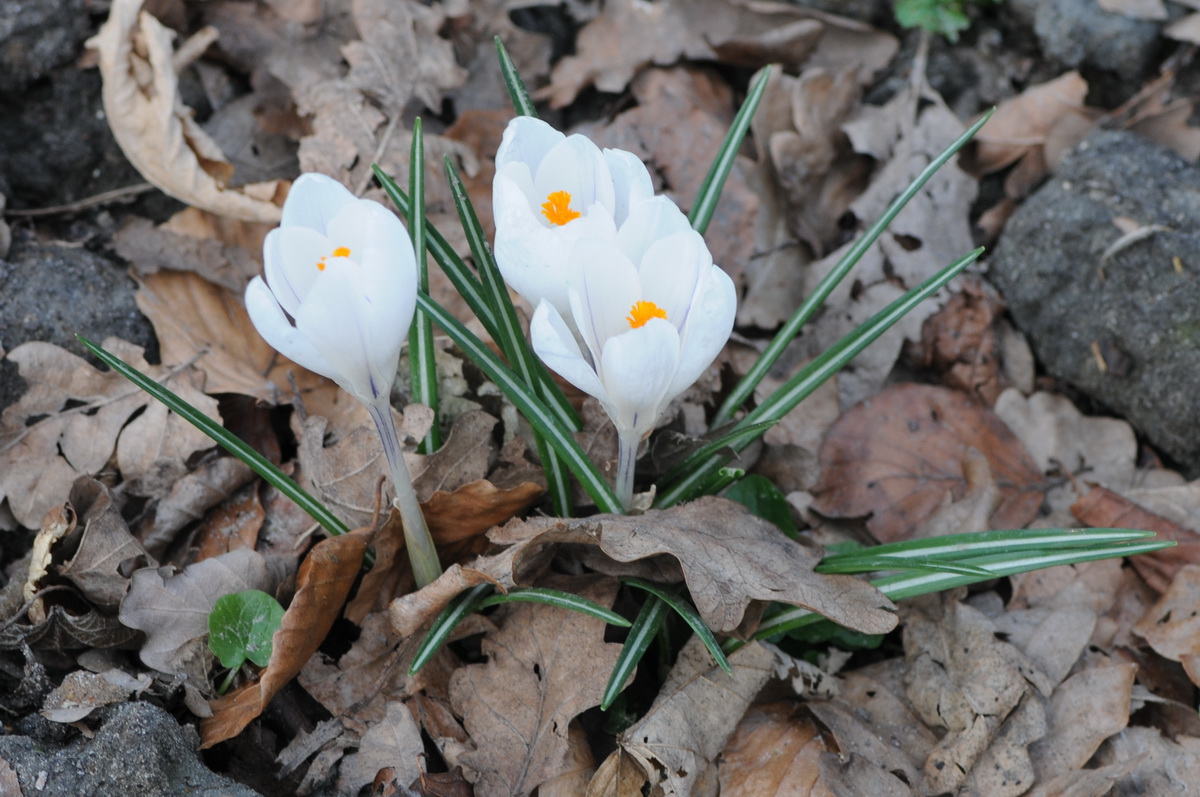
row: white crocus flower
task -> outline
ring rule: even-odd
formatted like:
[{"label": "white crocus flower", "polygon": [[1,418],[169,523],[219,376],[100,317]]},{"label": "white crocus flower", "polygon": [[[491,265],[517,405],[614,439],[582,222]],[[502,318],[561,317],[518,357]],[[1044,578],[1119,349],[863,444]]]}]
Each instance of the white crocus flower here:
[{"label": "white crocus flower", "polygon": [[614,239],[580,239],[569,253],[567,290],[571,316],[566,320],[548,299],[538,305],[531,323],[532,346],[542,360],[565,379],[600,401],[617,428],[620,442],[616,492],[623,505],[630,505],[637,448],[671,400],[688,388],[715,359],[732,331],[736,309],[736,293],[731,279],[714,263],[702,237],[690,227],[685,216],[664,196],[638,203]]},{"label": "white crocus flower", "polygon": [[583,238],[609,238],[627,221],[631,207],[653,196],[653,187],[646,166],[629,151],[601,149],[582,135],[567,136],[538,119],[521,115],[508,124],[496,157],[496,173],[493,184],[493,210],[496,228],[494,255],[506,282],[535,307],[546,299],[565,317],[571,317],[564,266],[575,242]]},{"label": "white crocus flower", "polygon": [[396,505],[400,512],[416,580],[421,587],[442,572],[406,467],[391,412],[390,391],[396,374],[400,352],[413,319],[418,276],[411,239],[398,217],[376,202],[358,199],[338,181],[319,174],[304,174],[293,185],[284,206],[281,225],[268,234],[264,244],[265,278],[255,276],[246,289],[245,304],[258,333],[273,347],[307,369],[330,378],[367,407],[379,431],[396,490]]}]

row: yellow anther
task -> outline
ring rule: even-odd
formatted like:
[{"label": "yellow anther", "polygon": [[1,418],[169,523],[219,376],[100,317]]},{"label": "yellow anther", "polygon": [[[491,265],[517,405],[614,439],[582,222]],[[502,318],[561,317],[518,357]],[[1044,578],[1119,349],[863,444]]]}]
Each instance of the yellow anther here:
[{"label": "yellow anther", "polygon": [[543,214],[554,225],[561,226],[581,216],[581,213],[570,208],[571,196],[569,192],[560,190],[549,194],[546,202],[542,204]]},{"label": "yellow anther", "polygon": [[350,249],[346,247],[338,247],[333,250],[332,256],[337,257],[349,257],[351,253]]},{"label": "yellow anther", "polygon": [[627,318],[631,328],[639,328],[653,318],[667,319],[666,311],[650,301],[641,300],[637,302],[632,306],[630,314]]}]

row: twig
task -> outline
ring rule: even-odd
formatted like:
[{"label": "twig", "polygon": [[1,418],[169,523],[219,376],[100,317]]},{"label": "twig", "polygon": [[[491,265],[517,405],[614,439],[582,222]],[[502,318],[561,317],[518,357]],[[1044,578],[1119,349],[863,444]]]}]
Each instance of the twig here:
[{"label": "twig", "polygon": [[54,215],[73,212],[96,206],[107,204],[127,197],[136,196],[156,188],[151,183],[139,183],[99,194],[77,201],[61,205],[44,208],[28,209],[7,209],[3,211],[3,216],[16,217],[33,217]]}]

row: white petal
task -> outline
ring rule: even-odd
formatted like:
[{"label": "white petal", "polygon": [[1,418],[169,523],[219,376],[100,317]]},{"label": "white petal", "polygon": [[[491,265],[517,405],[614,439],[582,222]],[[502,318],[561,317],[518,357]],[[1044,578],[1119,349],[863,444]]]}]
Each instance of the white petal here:
[{"label": "white petal", "polygon": [[692,229],[686,217],[670,199],[664,196],[656,196],[650,199],[640,202],[631,208],[629,216],[618,232],[618,239],[620,247],[633,262],[640,264],[646,252],[654,241]]},{"label": "white petal", "polygon": [[269,345],[304,368],[336,381],[339,377],[337,370],[286,318],[275,296],[260,277],[256,277],[248,284],[245,296],[246,309],[258,332]]},{"label": "white petal", "polygon": [[701,279],[708,274],[712,267],[712,260],[702,237],[691,228],[652,242],[638,265],[643,294],[643,298],[650,300],[666,311],[668,320],[678,329],[682,329],[686,323],[690,309]]},{"label": "white petal", "polygon": [[354,212],[353,220],[343,220],[347,210],[333,220],[330,233],[337,234],[345,227],[345,236],[354,240],[350,258],[358,263],[363,292],[362,309],[364,316],[359,320],[370,329],[371,338],[381,346],[400,345],[406,337],[414,314],[417,279],[415,259],[410,238],[399,218],[376,202],[362,201],[347,209]]},{"label": "white petal", "polygon": [[628,151],[616,149],[604,149],[603,155],[608,165],[614,188],[615,201],[613,209],[614,220],[619,228],[628,217],[630,208],[634,205],[651,198],[653,194],[653,184],[646,166],[637,156]]},{"label": "white petal", "polygon": [[546,200],[536,198],[531,172],[525,163],[515,162],[506,165],[503,169],[498,169],[493,180],[493,216],[497,230],[513,225],[531,225],[544,226],[545,219],[541,212],[540,204]]},{"label": "white petal", "polygon": [[541,302],[535,311],[530,324],[530,335],[534,350],[545,364],[577,388],[607,404],[608,396],[596,373],[583,354],[571,331],[557,311],[548,302]]},{"label": "white petal", "polygon": [[328,258],[333,249],[329,241],[322,233],[307,227],[294,226],[277,228],[270,233],[264,247],[264,272],[268,283],[287,312],[294,317],[320,273],[323,260]]},{"label": "white petal", "polygon": [[736,312],[736,292],[732,280],[718,266],[712,265],[694,300],[686,323],[681,332],[679,364],[667,397],[674,397],[688,388],[714,360],[727,342],[732,331]]},{"label": "white petal", "polygon": [[286,228],[293,226],[307,227],[323,233],[326,229],[329,221],[347,204],[356,200],[353,194],[338,181],[319,173],[307,173],[300,176],[292,185],[284,205],[281,226]]},{"label": "white petal", "polygon": [[594,359],[598,360],[608,339],[623,334],[629,330],[628,316],[634,304],[642,297],[636,268],[611,241],[587,238],[577,242],[570,255],[570,298],[572,314],[579,330]]},{"label": "white petal", "polygon": [[617,413],[612,417],[617,426],[642,435],[652,429],[657,417],[660,405],[664,402],[678,364],[680,343],[678,333],[670,323],[660,319],[652,319],[644,325],[608,340],[604,347],[599,370],[601,380]]},{"label": "white petal", "polygon": [[612,180],[605,161],[597,146],[583,135],[572,135],[549,151],[534,173],[535,202],[540,206],[552,192],[565,191],[571,195],[570,208],[581,213],[590,213],[592,205],[599,204],[611,215],[614,202]]},{"label": "white petal", "polygon": [[515,161],[527,164],[531,172],[535,171],[548,151],[565,139],[565,135],[543,121],[529,116],[518,116],[508,123],[495,159],[497,170],[501,170],[505,165]]}]

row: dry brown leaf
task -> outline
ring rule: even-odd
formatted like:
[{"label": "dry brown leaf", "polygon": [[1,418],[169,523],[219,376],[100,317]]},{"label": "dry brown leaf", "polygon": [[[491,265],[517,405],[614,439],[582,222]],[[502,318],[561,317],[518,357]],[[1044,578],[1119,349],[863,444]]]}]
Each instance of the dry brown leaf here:
[{"label": "dry brown leaf", "polygon": [[1177,20],[1163,30],[1163,35],[1176,40],[1200,45],[1200,13],[1192,13]]},{"label": "dry brown leaf", "polygon": [[[747,645],[728,657],[734,671],[730,675],[717,667],[704,645],[694,635],[684,646],[649,712],[617,738],[620,749],[612,755],[629,755],[643,771],[643,777],[655,785],[655,792],[670,797],[707,793],[704,783],[714,792],[717,787],[716,761],[753,698],[772,676],[778,658],[773,648],[756,643]],[[589,795],[598,793],[589,786]]]},{"label": "dry brown leaf", "polygon": [[1161,593],[1167,590],[1182,566],[1200,563],[1200,533],[1147,510],[1129,499],[1104,487],[1094,487],[1071,507],[1071,512],[1081,523],[1095,527],[1118,527],[1153,531],[1162,539],[1178,542],[1176,546],[1162,551],[1132,557],[1130,561],[1150,587]]},{"label": "dry brown leaf", "polygon": [[896,626],[892,603],[862,580],[852,577],[820,575],[812,571],[821,554],[786,537],[773,525],[750,514],[742,505],[721,498],[706,497],[668,510],[651,510],[639,516],[598,516],[565,524],[594,535],[604,553],[623,563],[666,553],[679,561],[695,605],[709,627],[721,633],[737,628],[752,600],[771,600],[808,608],[844,626],[866,633],[886,633]]},{"label": "dry brown leaf", "polygon": [[296,581],[296,593],[286,610],[280,627],[273,636],[271,659],[257,682],[249,683],[210,703],[213,715],[203,720],[200,727],[202,748],[207,748],[237,735],[264,710],[270,699],[298,673],[320,645],[339,614],[360,569],[372,531],[368,528],[360,528],[342,535],[323,540],[310,551],[301,565]]},{"label": "dry brown leaf", "polygon": [[[1136,797],[1140,795],[1187,794],[1200,780],[1200,739],[1184,734],[1169,739],[1158,729],[1150,727],[1130,727],[1108,739],[1097,754],[1096,758],[1110,774],[1110,781],[1118,781],[1112,791],[1097,791],[1096,794],[1110,794],[1114,797]],[[1059,793],[1047,791],[1042,797],[1048,797]]]},{"label": "dry brown leaf", "polygon": [[83,670],[78,670],[68,673],[61,684],[47,696],[39,713],[51,722],[72,723],[81,720],[97,708],[126,701],[131,691],[132,681],[143,689],[151,684],[149,676],[143,673],[138,681],[119,670],[113,669],[102,673],[93,673]]},{"label": "dry brown leaf", "polygon": [[373,782],[380,771],[386,768],[393,768],[392,778],[403,784],[411,783],[423,774],[420,762],[424,755],[424,746],[419,728],[409,707],[403,702],[393,700],[387,702],[386,716],[363,734],[357,752],[342,759],[338,776],[338,791],[343,794],[357,794],[362,787]]},{"label": "dry brown leaf", "polygon": [[979,278],[971,276],[962,280],[961,290],[951,296],[944,306],[926,321],[922,331],[921,350],[915,358],[923,367],[932,368],[941,373],[943,383],[948,387],[962,391],[979,399],[988,406],[994,406],[1003,386],[997,320],[1005,307],[998,294]]},{"label": "dry brown leaf", "polygon": [[829,750],[820,730],[804,710],[792,703],[773,703],[750,708],[738,724],[721,755],[719,765],[721,793],[725,797],[833,797],[833,793],[819,779],[820,754]]},{"label": "dry brown leaf", "polygon": [[[571,719],[600,702],[610,672],[621,649],[621,644],[604,642],[605,621],[541,604],[516,604],[506,613],[499,631],[485,636],[481,646],[488,663],[463,667],[450,680],[450,698],[477,747],[458,759],[478,773],[476,792],[491,795],[524,795],[571,768],[567,731]],[[572,591],[608,607],[616,595],[617,582],[606,578],[572,579]]]},{"label": "dry brown leaf", "polygon": [[538,789],[538,797],[578,797],[586,792],[589,783],[595,772],[595,762],[588,741],[588,735],[579,720],[573,720],[569,727],[567,765],[562,773],[540,785]]},{"label": "dry brown leaf", "polygon": [[[0,414],[0,500],[6,498],[14,517],[24,526],[37,529],[47,509],[62,502],[78,475],[98,473],[115,456],[127,487],[142,495],[164,495],[187,470],[184,463],[195,452],[212,447],[213,441],[113,371],[100,372],[75,355],[50,343],[29,342],[7,354],[29,386],[23,397]],[[220,422],[216,401],[203,394],[203,376],[191,369],[149,366],[141,348],[112,337],[103,343],[105,348],[136,369],[162,383],[206,415]],[[72,401],[78,405],[63,410]]]},{"label": "dry brown leaf", "polygon": [[1030,753],[1039,782],[1063,772],[1083,768],[1105,739],[1124,730],[1129,720],[1131,696],[1137,665],[1127,663],[1094,667],[1081,671],[1065,681],[1052,695],[1048,711],[1049,729],[1045,737],[1030,746]]},{"label": "dry brown leaf", "polygon": [[199,352],[204,352],[195,365],[207,375],[206,389],[212,393],[234,393],[250,396],[271,404],[284,404],[291,400],[293,380],[309,413],[330,416],[339,388],[329,380],[305,370],[271,348],[256,331],[239,296],[194,274],[178,272],[161,272],[140,278],[136,300],[139,308],[154,325],[163,361],[169,364],[188,362]]},{"label": "dry brown leaf", "polygon": [[164,271],[185,271],[197,273],[206,280],[241,295],[248,281],[260,272],[263,239],[273,225],[230,220],[189,206],[158,227],[145,218],[131,218],[114,235],[114,244],[118,254],[130,262],[136,273],[143,276]]},{"label": "dry brown leaf", "polygon": [[129,575],[135,567],[146,565],[148,557],[144,548],[130,533],[108,489],[90,477],[81,476],[72,487],[68,500],[83,532],[76,540],[74,535],[68,535],[62,543],[75,549],[72,558],[56,568],[58,573],[72,582],[89,603],[108,613],[116,611],[131,584]]},{"label": "dry brown leaf", "polygon": [[1129,129],[1151,141],[1174,151],[1187,160],[1195,163],[1200,157],[1200,128],[1188,124],[1195,106],[1190,100],[1176,99],[1164,103],[1161,93],[1154,93],[1144,106],[1138,109],[1137,120]]},{"label": "dry brown leaf", "polygon": [[[238,547],[254,548],[265,517],[253,471],[236,457],[218,456],[206,462],[177,482],[168,495],[143,516],[138,535],[150,552],[159,558],[175,540],[176,533],[187,525],[203,519],[211,508],[217,510],[196,529],[200,550],[195,559],[208,558]],[[241,540],[240,544],[233,541],[234,536]]]},{"label": "dry brown leaf", "polygon": [[195,687],[206,692],[210,689],[207,679],[212,655],[207,647],[208,617],[220,596],[252,589],[269,590],[273,585],[262,557],[253,551],[241,550],[191,565],[180,573],[174,573],[172,567],[146,568],[133,572],[129,590],[121,603],[119,616],[123,625],[146,632],[146,640],[138,652],[142,662],[152,669],[168,674],[185,676]]},{"label": "dry brown leaf", "polygon": [[1165,658],[1182,663],[1186,672],[1193,682],[1200,684],[1200,618],[1195,609],[1200,603],[1200,565],[1188,564],[1180,569],[1170,585],[1157,602],[1135,626],[1134,631],[1146,640],[1155,651]]},{"label": "dry brown leaf", "polygon": [[258,483],[253,483],[242,488],[235,495],[230,496],[212,511],[197,528],[194,543],[196,547],[195,560],[199,561],[239,549],[255,549],[266,514],[258,495]]},{"label": "dry brown leaf", "polygon": [[234,189],[225,188],[233,171],[217,144],[200,128],[180,98],[172,43],[173,33],[148,13],[140,12],[143,0],[115,0],[110,7],[109,17],[96,36],[86,43],[97,52],[103,84],[102,99],[111,130],[128,159],[149,182],[180,201],[219,214],[252,221],[278,222],[282,210],[274,202],[277,186],[273,181]]},{"label": "dry brown leaf", "polygon": [[866,525],[882,543],[906,538],[942,504],[947,494],[960,499],[968,489],[962,464],[970,448],[984,454],[1003,499],[990,520],[992,528],[1021,528],[1035,517],[1042,500],[1040,472],[1018,439],[990,410],[963,394],[943,388],[909,383],[889,387],[880,395],[851,409],[831,428],[821,449],[822,477],[814,492],[816,510],[831,517],[860,517],[870,515]]}]

